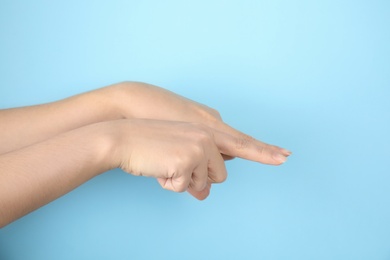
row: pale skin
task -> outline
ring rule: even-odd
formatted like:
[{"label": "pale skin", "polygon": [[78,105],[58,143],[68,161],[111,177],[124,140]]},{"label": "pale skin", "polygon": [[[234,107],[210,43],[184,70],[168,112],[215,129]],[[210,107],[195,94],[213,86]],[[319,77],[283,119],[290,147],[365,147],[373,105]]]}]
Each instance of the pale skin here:
[{"label": "pale skin", "polygon": [[111,169],[119,168],[128,173],[139,176],[155,177],[164,189],[179,192],[187,191],[197,199],[203,200],[209,195],[212,184],[223,182],[227,176],[224,160],[232,159],[236,157],[272,165],[281,165],[292,152],[285,149],[259,141],[225,124],[216,110],[190,100],[156,86],[138,82],[123,82],[58,101],[46,104],[20,108],[0,110],[0,228],[63,195],[92,178]]}]

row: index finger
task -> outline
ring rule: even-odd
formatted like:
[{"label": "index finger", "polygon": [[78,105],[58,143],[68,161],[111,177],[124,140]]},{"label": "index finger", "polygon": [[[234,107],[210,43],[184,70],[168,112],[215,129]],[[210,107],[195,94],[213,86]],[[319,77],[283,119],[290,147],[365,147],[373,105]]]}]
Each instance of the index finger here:
[{"label": "index finger", "polygon": [[287,159],[287,157],[291,154],[288,150],[259,141],[250,136],[243,133],[223,123],[222,126],[222,132],[219,128],[218,130],[214,128],[214,135],[215,141],[221,153],[233,157],[237,157],[266,164],[277,165],[284,163]]}]

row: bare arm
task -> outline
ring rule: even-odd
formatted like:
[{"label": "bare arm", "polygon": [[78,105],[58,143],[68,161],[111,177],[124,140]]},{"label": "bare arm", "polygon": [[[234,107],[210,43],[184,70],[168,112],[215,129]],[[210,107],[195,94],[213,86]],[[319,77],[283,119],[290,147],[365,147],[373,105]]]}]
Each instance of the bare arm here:
[{"label": "bare arm", "polygon": [[25,107],[0,110],[0,154],[19,149],[32,144],[43,141],[64,132],[94,123],[117,119],[121,117],[112,101],[113,101],[112,95],[115,89],[109,86],[104,88],[89,92],[51,103]]},{"label": "bare arm", "polygon": [[0,156],[0,227],[1,227],[16,219],[70,191],[91,178],[109,169],[107,161],[107,157],[109,146],[108,140],[94,126],[90,126],[72,131],[56,137]]}]

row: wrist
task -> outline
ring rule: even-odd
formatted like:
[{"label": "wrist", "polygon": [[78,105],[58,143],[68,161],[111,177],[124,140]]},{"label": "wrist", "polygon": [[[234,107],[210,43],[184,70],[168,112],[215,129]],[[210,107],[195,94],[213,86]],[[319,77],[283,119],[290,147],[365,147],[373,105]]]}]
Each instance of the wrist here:
[{"label": "wrist", "polygon": [[95,123],[100,122],[122,119],[125,119],[126,117],[125,111],[123,107],[124,102],[128,102],[128,94],[126,94],[125,87],[122,86],[123,83],[119,83],[111,85],[86,93],[84,96],[84,103],[88,104],[92,111],[96,111],[95,113],[101,118]]},{"label": "wrist", "polygon": [[131,120],[117,120],[107,121],[91,125],[91,129],[86,131],[92,136],[94,144],[93,148],[98,161],[100,162],[100,166],[104,171],[108,171],[113,169],[120,168],[122,164],[123,154],[129,154],[129,151],[132,147],[130,140],[134,137],[134,129],[130,123]]},{"label": "wrist", "polygon": [[93,124],[74,130],[77,137],[77,140],[73,143],[77,143],[81,144],[80,148],[85,152],[87,161],[90,161],[89,166],[93,171],[84,171],[93,174],[89,177],[93,177],[110,170],[114,169],[118,167],[116,160],[117,143],[112,122],[116,121],[106,121],[102,122]]},{"label": "wrist", "polygon": [[124,82],[117,83],[104,88],[106,92],[104,96],[108,99],[107,103],[109,103],[116,117],[112,120],[119,119],[132,119],[138,117],[136,112],[137,110],[136,104],[139,104],[138,100],[145,94],[144,89],[145,83],[139,82],[124,81]]},{"label": "wrist", "polygon": [[124,119],[128,118],[128,111],[126,111],[125,106],[126,104],[131,103],[131,95],[128,94],[129,90],[129,86],[124,82],[120,82],[122,83],[117,83],[101,89],[101,97],[111,110],[111,120]]}]

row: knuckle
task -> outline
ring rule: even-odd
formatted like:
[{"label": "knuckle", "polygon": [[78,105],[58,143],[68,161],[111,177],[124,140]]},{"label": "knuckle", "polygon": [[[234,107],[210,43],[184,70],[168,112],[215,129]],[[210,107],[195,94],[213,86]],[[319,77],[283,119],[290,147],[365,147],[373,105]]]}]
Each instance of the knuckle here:
[{"label": "knuckle", "polygon": [[174,189],[174,191],[180,193],[184,192],[188,189],[187,188],[184,184],[185,183],[181,183],[174,186],[175,191]]},{"label": "knuckle", "polygon": [[187,165],[191,164],[192,165],[198,161],[205,156],[203,146],[198,144],[199,143],[194,143],[188,150],[188,154],[183,158]]},{"label": "knuckle", "polygon": [[211,114],[213,118],[215,118],[219,120],[223,120],[222,119],[221,115],[219,111],[213,108],[209,108]]},{"label": "knuckle", "polygon": [[198,132],[196,138],[197,136],[197,141],[201,143],[207,143],[211,141],[211,134],[207,131],[202,130]]},{"label": "knuckle", "polygon": [[173,180],[173,188],[175,192],[180,192],[178,193],[184,192],[186,191],[188,187],[187,180],[187,176],[180,176],[182,177]]},{"label": "knuckle", "polygon": [[194,190],[198,191],[202,191],[206,185],[205,183],[197,182],[193,182],[190,184],[190,188],[192,188]]},{"label": "knuckle", "polygon": [[256,149],[258,153],[262,155],[266,153],[264,152],[266,152],[264,147],[262,146],[257,146]]},{"label": "knuckle", "polygon": [[225,173],[221,174],[219,174],[214,177],[214,181],[217,183],[221,183],[225,182],[227,178],[227,174]]},{"label": "knuckle", "polygon": [[237,150],[241,150],[246,149],[249,145],[250,141],[248,139],[242,138],[237,138],[235,141],[235,147]]},{"label": "knuckle", "polygon": [[203,173],[200,175],[194,174],[192,175],[192,179],[190,185],[191,188],[197,191],[202,191],[207,185],[207,173]]},{"label": "knuckle", "polygon": [[210,122],[221,121],[221,116],[219,112],[215,109],[202,104],[201,103],[200,107],[198,103],[197,112],[199,117],[201,118],[206,122]]},{"label": "knuckle", "polygon": [[255,141],[255,138],[246,134],[242,133],[239,138],[236,139],[236,148],[239,150],[248,148],[249,145]]},{"label": "knuckle", "polygon": [[185,191],[187,190],[186,181],[186,176],[178,176],[177,172],[174,172],[173,175],[174,176],[167,179],[166,182],[161,186],[165,189],[180,193]]},{"label": "knuckle", "polygon": [[190,168],[193,163],[194,158],[193,157],[193,151],[190,155],[190,153],[182,154],[181,155],[176,157],[175,168],[176,168],[176,172],[180,172],[185,171],[189,168]]},{"label": "knuckle", "polygon": [[256,149],[259,154],[263,155],[270,154],[273,149],[272,146],[265,144],[263,145],[256,145]]},{"label": "knuckle", "polygon": [[212,139],[212,133],[210,133],[210,130],[205,125],[198,123],[192,123],[195,127],[194,131],[191,134],[191,136],[195,142],[197,144],[201,143],[202,144],[210,142]]}]

